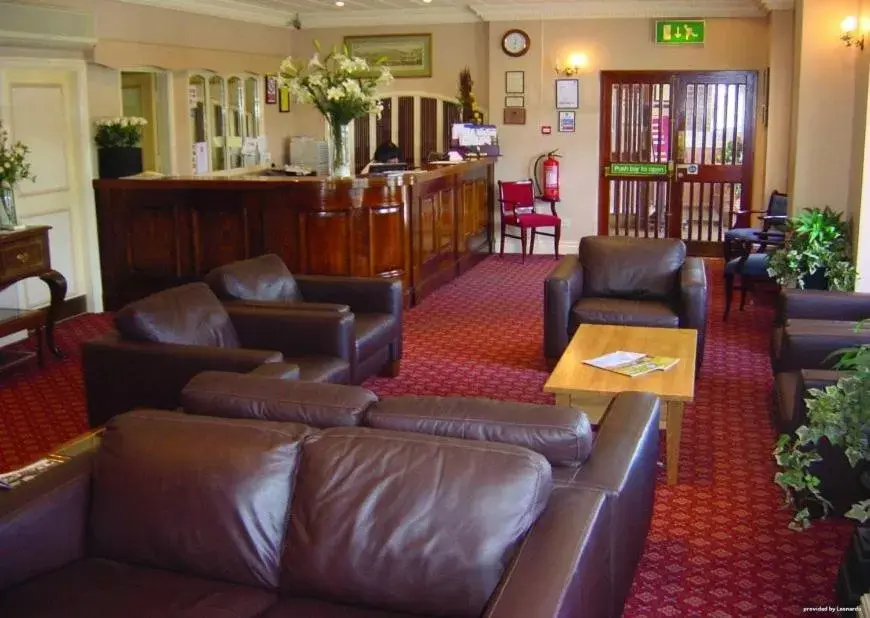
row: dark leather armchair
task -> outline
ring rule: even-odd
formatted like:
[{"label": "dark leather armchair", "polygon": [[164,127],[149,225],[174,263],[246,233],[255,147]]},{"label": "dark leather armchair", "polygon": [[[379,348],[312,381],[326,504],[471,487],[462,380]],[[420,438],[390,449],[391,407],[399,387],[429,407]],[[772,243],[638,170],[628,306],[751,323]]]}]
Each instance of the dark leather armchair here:
[{"label": "dark leather armchair", "polygon": [[269,254],[216,268],[206,276],[206,281],[219,298],[234,305],[269,307],[275,309],[300,309],[351,314],[354,337],[354,352],[351,358],[351,382],[358,383],[377,373],[391,377],[398,375],[402,349],[402,285],[400,280],[337,276],[293,275],[277,255]]},{"label": "dark leather armchair", "polygon": [[554,364],[561,355],[581,323],[696,329],[698,333],[697,366],[701,365],[704,348],[708,300],[706,274],[701,258],[687,258],[685,244],[678,240],[664,239],[641,239],[597,236],[583,238],[580,243],[579,256],[566,256],[546,278],[544,292],[544,335],[545,357]]},{"label": "dark leather armchair", "polygon": [[870,294],[833,291],[805,290],[782,290],[779,295],[770,349],[771,365],[774,373],[807,369],[830,369],[836,360],[830,355],[838,349],[870,343],[870,329],[855,330],[859,322],[870,317]]},{"label": "dark leather armchair", "polygon": [[82,345],[83,367],[90,427],[100,426],[115,415],[140,407],[178,408],[182,388],[196,374],[209,370],[257,373],[285,378],[342,383],[349,381],[353,332],[351,315],[344,313],[291,311],[249,307],[224,307],[204,283],[194,283],[161,292],[126,306],[115,315],[115,331]]}]

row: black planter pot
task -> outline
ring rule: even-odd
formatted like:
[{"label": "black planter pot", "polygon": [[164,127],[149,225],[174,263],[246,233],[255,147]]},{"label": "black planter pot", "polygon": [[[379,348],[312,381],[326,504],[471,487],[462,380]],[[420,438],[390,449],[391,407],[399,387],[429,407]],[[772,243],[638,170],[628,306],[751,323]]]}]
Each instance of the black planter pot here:
[{"label": "black planter pot", "polygon": [[[870,591],[870,528],[864,525],[860,525],[856,528],[839,568],[836,586],[837,601],[840,607],[857,607],[860,603],[860,596]],[[857,616],[854,611],[841,612],[841,616]]]},{"label": "black planter pot", "polygon": [[143,172],[142,153],[142,149],[138,147],[118,147],[114,148],[102,148],[98,149],[98,155],[99,177],[105,179],[118,178],[137,174]]},{"label": "black planter pot", "polygon": [[804,288],[812,290],[828,290],[829,288],[828,282],[826,276],[826,268],[821,268],[816,270],[816,272],[811,275],[808,274],[804,276]]}]

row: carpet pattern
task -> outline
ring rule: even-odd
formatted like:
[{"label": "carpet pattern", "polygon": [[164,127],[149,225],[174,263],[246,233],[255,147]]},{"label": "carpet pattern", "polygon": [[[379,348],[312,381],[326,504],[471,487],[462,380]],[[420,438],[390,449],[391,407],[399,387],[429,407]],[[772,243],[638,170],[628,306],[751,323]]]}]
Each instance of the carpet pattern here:
[{"label": "carpet pattern", "polygon": [[[781,494],[772,481],[775,467],[770,454],[775,435],[768,416],[771,381],[767,350],[772,313],[767,305],[749,305],[745,312],[733,311],[728,323],[722,323],[723,293],[718,263],[712,262],[709,274],[712,296],[705,361],[697,386],[696,403],[686,406],[678,485],[667,486],[661,474],[651,531],[625,612],[625,617],[698,616],[721,618],[744,616],[801,616],[803,608],[832,604],[836,571],[853,526],[834,520],[817,523],[803,534],[788,530],[789,511],[782,508]],[[382,396],[404,394],[463,395],[552,404],[552,397],[541,392],[547,373],[542,354],[542,299],[544,275],[555,265],[551,258],[530,258],[522,265],[518,256],[489,258],[464,276],[441,289],[405,316],[405,344],[401,375],[394,379],[375,378],[365,384]],[[30,366],[0,377],[0,470],[23,465],[87,428],[78,343],[103,333],[110,325],[109,315],[87,315],[60,324],[58,340],[70,357],[62,362],[52,359],[44,372]]]}]

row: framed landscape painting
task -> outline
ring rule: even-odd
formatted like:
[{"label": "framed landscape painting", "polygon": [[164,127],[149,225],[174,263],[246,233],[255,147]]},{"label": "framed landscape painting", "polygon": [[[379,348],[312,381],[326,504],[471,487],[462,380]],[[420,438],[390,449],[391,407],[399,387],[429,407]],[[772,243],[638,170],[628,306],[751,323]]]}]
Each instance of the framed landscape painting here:
[{"label": "framed landscape painting", "polygon": [[405,35],[386,35],[348,36],[343,39],[350,55],[363,57],[372,64],[383,58],[383,64],[389,68],[394,77],[398,78],[409,77],[431,77],[432,69],[431,34],[409,34]]}]

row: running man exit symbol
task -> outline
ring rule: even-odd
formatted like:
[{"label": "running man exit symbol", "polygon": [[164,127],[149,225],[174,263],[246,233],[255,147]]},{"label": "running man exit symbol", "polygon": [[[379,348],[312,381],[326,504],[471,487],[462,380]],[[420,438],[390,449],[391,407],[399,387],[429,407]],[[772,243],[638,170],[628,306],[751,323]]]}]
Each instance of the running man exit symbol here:
[{"label": "running man exit symbol", "polygon": [[657,44],[668,45],[701,44],[705,42],[705,21],[701,20],[676,21],[670,20],[668,21],[657,21],[656,26],[655,39]]}]

